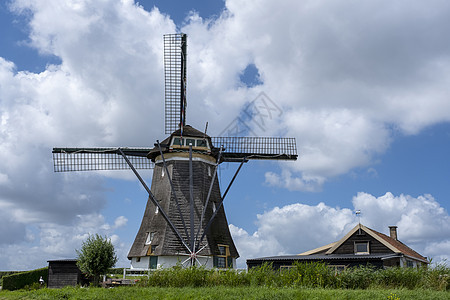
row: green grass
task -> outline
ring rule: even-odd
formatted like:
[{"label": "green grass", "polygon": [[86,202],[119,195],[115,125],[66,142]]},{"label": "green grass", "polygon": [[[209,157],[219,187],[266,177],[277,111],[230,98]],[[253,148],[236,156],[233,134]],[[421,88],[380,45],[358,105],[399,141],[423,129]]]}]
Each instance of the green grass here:
[{"label": "green grass", "polygon": [[450,269],[445,266],[439,266],[431,269],[393,268],[384,270],[362,267],[348,269],[341,273],[337,274],[324,263],[301,263],[288,270],[276,271],[268,265],[252,269],[247,272],[238,272],[234,270],[209,270],[197,267],[185,269],[178,267],[160,270],[151,274],[149,278],[144,275],[136,285],[128,287],[118,287],[110,289],[94,288],[88,288],[40,289],[36,282],[21,290],[15,291],[0,291],[0,299],[154,299],[287,299],[383,299],[392,300],[415,299],[450,299]]},{"label": "green grass", "polygon": [[202,268],[191,268],[185,269],[178,267],[153,272],[149,278],[143,277],[138,284],[143,287],[209,287],[220,286],[233,287],[260,286],[276,288],[284,287],[305,288],[365,289],[370,288],[401,289],[417,289],[450,290],[450,268],[444,267],[429,269],[398,268],[382,269],[375,269],[367,267],[350,268],[341,273],[337,274],[324,263],[298,263],[292,269],[280,271],[275,270],[269,265],[264,265],[260,267],[251,269],[247,272],[237,272],[233,270],[209,270]]},{"label": "green grass", "polygon": [[282,288],[260,287],[228,287],[220,286],[218,287],[203,287],[199,288],[187,287],[182,288],[138,287],[121,287],[109,289],[95,288],[78,288],[68,287],[61,289],[43,289],[32,291],[19,290],[17,291],[0,291],[0,299],[103,299],[107,300],[120,299],[211,299],[215,300],[226,299],[313,299],[377,299],[392,300],[415,299],[419,300],[434,299],[450,299],[450,292],[416,289],[417,290],[395,289],[390,290],[380,289],[352,290],[338,289],[306,288]]}]

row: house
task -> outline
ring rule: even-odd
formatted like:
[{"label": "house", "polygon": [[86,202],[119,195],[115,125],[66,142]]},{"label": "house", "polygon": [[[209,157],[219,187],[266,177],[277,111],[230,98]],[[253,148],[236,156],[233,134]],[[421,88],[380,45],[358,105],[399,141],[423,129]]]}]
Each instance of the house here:
[{"label": "house", "polygon": [[74,286],[81,285],[83,286],[89,283],[89,281],[83,273],[80,270],[76,264],[77,260],[75,259],[63,259],[59,260],[49,260],[48,275],[48,280],[47,284],[48,288],[61,288],[65,286]]},{"label": "house", "polygon": [[361,265],[370,265],[379,268],[383,268],[396,266],[401,267],[412,267],[427,266],[429,262],[426,257],[421,255],[398,240],[397,230],[397,226],[389,226],[390,236],[381,233],[360,224],[358,224],[343,237],[338,241],[297,255],[285,256],[279,256],[256,258],[247,260],[247,265],[248,269],[266,263],[272,263],[273,269],[288,268],[296,262],[324,262],[338,270]]}]

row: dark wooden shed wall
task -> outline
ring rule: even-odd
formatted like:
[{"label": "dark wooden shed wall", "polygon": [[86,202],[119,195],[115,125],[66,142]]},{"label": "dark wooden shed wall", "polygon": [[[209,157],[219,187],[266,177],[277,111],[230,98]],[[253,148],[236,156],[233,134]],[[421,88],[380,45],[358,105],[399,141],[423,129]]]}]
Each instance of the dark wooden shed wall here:
[{"label": "dark wooden shed wall", "polygon": [[70,260],[66,261],[49,261],[48,276],[48,288],[61,288],[65,286],[76,286],[77,284],[81,284],[82,274],[78,267],[76,265],[76,260]]}]

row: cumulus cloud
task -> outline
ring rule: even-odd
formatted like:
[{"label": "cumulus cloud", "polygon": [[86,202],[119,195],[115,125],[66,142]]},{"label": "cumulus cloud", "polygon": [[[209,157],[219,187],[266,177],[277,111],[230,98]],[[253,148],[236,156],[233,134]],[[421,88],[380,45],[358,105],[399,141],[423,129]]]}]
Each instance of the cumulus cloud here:
[{"label": "cumulus cloud", "polygon": [[[219,134],[240,112],[245,105],[263,91],[282,109],[282,116],[272,120],[263,131],[251,122],[250,127],[259,135],[296,136],[300,159],[295,163],[281,165],[283,171],[266,173],[266,183],[292,190],[319,191],[327,179],[373,163],[373,158],[388,149],[394,133],[415,134],[427,126],[450,120],[449,84],[450,67],[448,33],[450,3],[436,0],[436,5],[414,1],[410,3],[388,2],[370,1],[354,3],[339,1],[258,1],[226,0],[224,12],[214,19],[203,19],[193,12],[180,29],[188,34],[188,123],[202,129],[208,120],[211,135]],[[155,7],[147,10],[131,1],[104,1],[82,0],[73,2],[13,0],[9,8],[18,15],[27,17],[29,36],[26,44],[42,54],[57,56],[62,63],[47,66],[42,72],[18,71],[13,62],[0,58],[0,206],[11,219],[11,227],[18,234],[5,236],[5,241],[18,242],[33,236],[40,240],[41,224],[48,222],[57,226],[70,226],[80,216],[99,214],[106,204],[104,178],[96,174],[52,174],[50,153],[53,146],[148,146],[163,137],[163,56],[162,34],[176,31],[175,23]],[[259,75],[258,85],[247,87],[239,78],[248,65],[253,65]],[[400,221],[406,225],[418,216],[411,212]],[[118,219],[113,227],[125,226],[125,219]],[[273,252],[290,250],[275,244]],[[131,178],[131,174],[103,175]],[[315,207],[311,213],[320,214]]]},{"label": "cumulus cloud", "polygon": [[[29,226],[26,239],[19,241],[7,241],[2,247],[2,251],[0,255],[2,269],[17,270],[24,270],[32,268],[37,268],[45,266],[47,260],[54,259],[76,258],[76,254],[75,250],[81,248],[82,242],[86,240],[89,234],[98,234],[109,237],[115,247],[119,259],[119,263],[123,265],[127,265],[127,259],[128,245],[121,241],[117,234],[114,234],[115,229],[121,226],[127,220],[122,216],[118,217],[113,225],[107,223],[104,216],[100,214],[88,214],[84,215],[78,215],[72,223],[68,225],[60,225],[53,223],[40,223],[37,225]],[[10,232],[12,236],[16,232]],[[6,230],[1,232],[8,232]]]},{"label": "cumulus cloud", "polygon": [[290,254],[298,254],[339,240],[359,222],[353,212],[357,209],[361,211],[361,223],[370,228],[389,235],[388,226],[394,225],[398,227],[398,236],[400,240],[421,254],[438,262],[449,258],[448,251],[450,243],[450,216],[431,195],[425,195],[415,198],[408,195],[395,196],[390,192],[378,197],[365,193],[358,193],[353,199],[353,208],[347,208],[331,207],[322,203],[313,206],[300,203],[293,204],[282,207],[276,207],[257,216],[257,230],[253,233],[249,233],[243,229],[230,224],[230,230],[240,253],[239,267],[245,267],[245,259],[266,256]]}]

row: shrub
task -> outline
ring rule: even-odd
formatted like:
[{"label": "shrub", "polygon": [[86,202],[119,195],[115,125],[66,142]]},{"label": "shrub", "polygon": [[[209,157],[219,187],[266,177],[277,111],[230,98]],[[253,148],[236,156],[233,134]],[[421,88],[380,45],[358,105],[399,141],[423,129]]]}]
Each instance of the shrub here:
[{"label": "shrub", "polygon": [[28,285],[30,286],[38,282],[41,276],[46,283],[48,280],[48,268],[46,267],[44,268],[38,269],[30,271],[23,272],[11,274],[3,277],[3,289],[8,290],[15,290],[23,288]]},{"label": "shrub", "polygon": [[428,272],[426,272],[426,276],[425,280],[424,285],[430,288],[443,291],[448,290],[450,290],[450,268],[449,268],[444,264],[439,264],[433,268],[428,270]]},{"label": "shrub", "polygon": [[99,276],[106,273],[109,269],[113,267],[117,261],[117,257],[115,253],[114,247],[111,242],[111,240],[97,234],[95,235],[89,235],[88,239],[83,242],[81,250],[76,250],[77,254],[78,254],[77,265],[82,272],[94,278],[94,285],[98,285],[99,280]]}]

